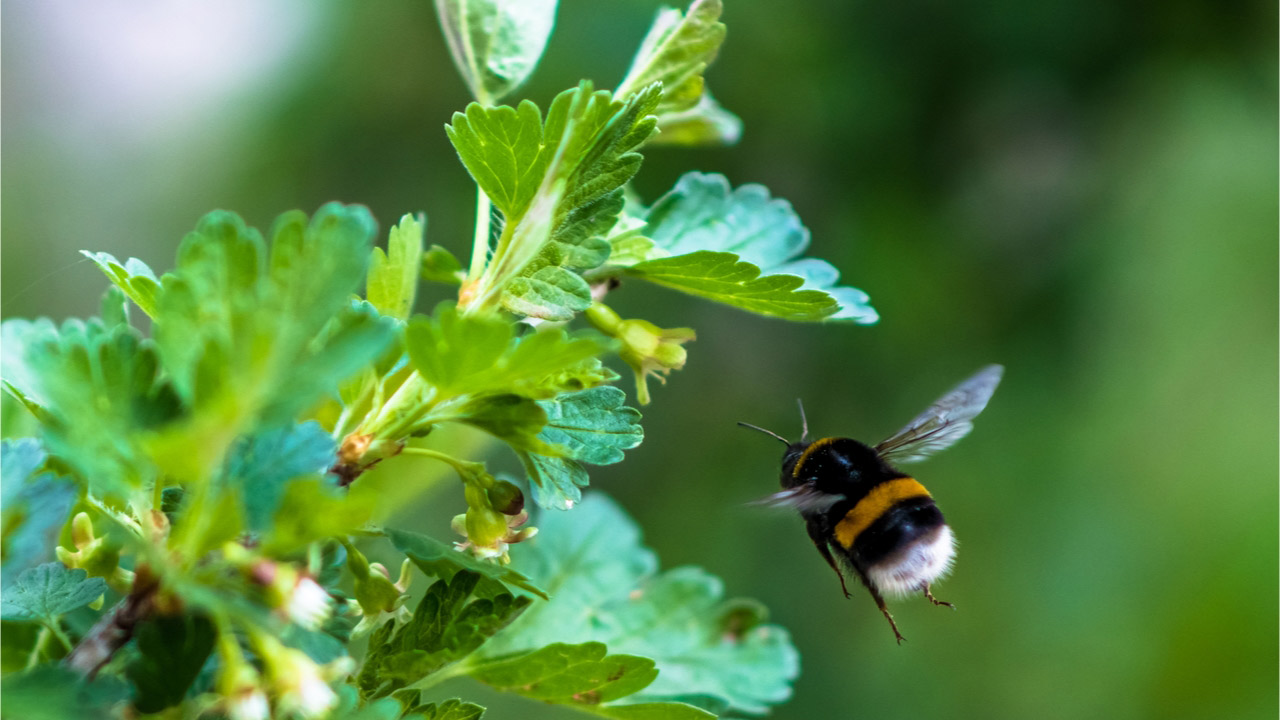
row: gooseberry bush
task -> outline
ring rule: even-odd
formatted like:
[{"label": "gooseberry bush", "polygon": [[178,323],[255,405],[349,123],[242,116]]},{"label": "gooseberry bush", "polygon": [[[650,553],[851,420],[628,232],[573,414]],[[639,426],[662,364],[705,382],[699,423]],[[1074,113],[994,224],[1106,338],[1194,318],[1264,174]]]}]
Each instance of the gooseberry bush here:
[{"label": "gooseberry bush", "polygon": [[[802,255],[810,236],[789,205],[755,184],[734,188],[722,176],[691,173],[647,207],[628,187],[650,145],[732,144],[741,124],[705,91],[703,74],[725,37],[719,0],[659,11],[625,78],[611,91],[584,82],[557,95],[544,110],[529,100],[499,106],[533,71],[555,24],[556,1],[436,0],[452,58],[475,99],[444,128],[478,188],[475,232],[468,265],[442,245],[425,245],[426,216],[405,214],[378,248],[375,219],[361,205],[326,204],[313,215],[285,212],[265,236],[232,212],[212,211],[179,243],[174,269],[159,276],[141,261],[86,251],[110,280],[97,318],[63,321],[13,319],[2,324],[6,424],[34,428],[3,443],[3,712],[6,717],[448,718],[480,718],[465,683],[434,687],[459,676],[536,701],[631,720],[762,714],[789,696],[799,659],[787,636],[754,601],[724,599],[721,581],[696,566],[662,571],[626,512],[598,491],[584,496],[590,466],[617,463],[644,438],[640,418],[604,360],[631,369],[638,405],[650,402],[649,382],[683,366],[694,331],[619,316],[604,301],[650,283],[762,315],[795,321],[876,321],[863,292],[838,285],[834,267]],[[386,507],[420,496],[460,511],[450,527],[387,524]],[[480,434],[508,446],[524,477],[491,474]],[[425,315],[412,312],[422,282],[453,285],[457,296]],[[436,462],[462,480],[460,496],[412,469]],[[368,559],[366,552],[403,561],[392,570]]]}]

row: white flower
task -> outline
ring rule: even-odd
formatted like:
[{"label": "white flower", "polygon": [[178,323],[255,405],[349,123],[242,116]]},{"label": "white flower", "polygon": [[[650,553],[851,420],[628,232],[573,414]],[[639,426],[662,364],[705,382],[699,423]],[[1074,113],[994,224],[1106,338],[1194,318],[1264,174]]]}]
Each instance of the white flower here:
[{"label": "white flower", "polygon": [[321,667],[300,651],[282,647],[283,652],[273,661],[272,673],[278,692],[278,707],[285,716],[292,713],[304,718],[321,717],[337,704],[338,697],[325,680]]},{"label": "white flower", "polygon": [[255,687],[240,693],[230,698],[227,704],[227,716],[233,720],[268,720],[270,713],[267,696],[261,689]]},{"label": "white flower", "polygon": [[332,600],[326,590],[310,577],[302,576],[289,594],[285,606],[285,613],[291,621],[308,630],[318,630],[330,616]]}]

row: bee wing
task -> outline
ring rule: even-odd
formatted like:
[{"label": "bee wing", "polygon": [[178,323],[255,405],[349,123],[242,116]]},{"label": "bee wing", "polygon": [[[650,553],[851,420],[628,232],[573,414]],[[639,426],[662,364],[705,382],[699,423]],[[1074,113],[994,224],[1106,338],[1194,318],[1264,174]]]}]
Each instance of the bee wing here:
[{"label": "bee wing", "polygon": [[826,493],[818,490],[811,485],[806,484],[781,491],[752,502],[748,504],[772,507],[792,507],[803,512],[821,512],[843,499],[844,495]]},{"label": "bee wing", "polygon": [[885,460],[900,463],[917,462],[952,445],[972,431],[972,421],[985,407],[1000,381],[1004,370],[1001,365],[992,365],[984,368],[946,394],[897,433],[877,445],[874,450]]}]

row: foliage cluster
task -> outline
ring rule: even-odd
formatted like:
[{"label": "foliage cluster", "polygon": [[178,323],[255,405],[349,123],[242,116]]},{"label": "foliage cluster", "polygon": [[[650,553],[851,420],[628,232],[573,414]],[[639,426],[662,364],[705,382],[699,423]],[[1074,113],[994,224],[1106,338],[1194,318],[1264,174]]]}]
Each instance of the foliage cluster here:
[{"label": "foliage cluster", "polygon": [[[265,235],[229,211],[210,212],[180,243],[174,268],[160,276],[139,260],[86,252],[110,280],[99,317],[56,324],[46,319],[4,322],[2,368],[7,420],[28,412],[37,433],[3,443],[3,655],[5,715],[24,718],[120,715],[476,719],[484,709],[460,699],[428,703],[422,690],[463,675],[504,691],[613,718],[693,718],[762,713],[788,697],[799,662],[786,634],[752,601],[725,599],[720,581],[696,567],[661,571],[625,512],[599,493],[583,497],[591,466],[617,463],[644,438],[639,416],[602,360],[616,355],[635,375],[637,401],[649,403],[647,381],[683,367],[693,331],[620,316],[603,302],[625,282],[644,281],[754,313],[795,321],[876,321],[864,293],[838,284],[835,268],[803,254],[810,237],[788,203],[756,185],[733,187],[721,176],[690,173],[648,207],[628,188],[648,144],[733,143],[741,124],[705,91],[703,73],[725,37],[719,0],[659,11],[626,76],[612,92],[584,82],[557,95],[544,112],[530,100],[498,106],[534,69],[554,26],[555,1],[436,0],[440,19],[458,68],[476,100],[444,128],[478,188],[476,232],[468,265],[442,246],[425,244],[426,216],[405,215],[378,249],[376,223],[364,207],[330,202],[313,215],[285,212]],[[441,461],[461,478],[466,511],[453,520],[460,542],[441,541],[424,528],[387,528],[377,514],[377,489],[359,480],[376,463],[390,473],[409,455]],[[448,423],[469,426],[505,444],[521,460],[524,478],[497,477],[481,461],[430,445],[429,434]],[[426,315],[413,313],[420,281],[454,285],[458,295]],[[397,578],[361,552],[383,542],[405,558]],[[525,491],[542,511],[537,530],[528,524]],[[415,572],[430,579],[421,597],[408,591]]]}]

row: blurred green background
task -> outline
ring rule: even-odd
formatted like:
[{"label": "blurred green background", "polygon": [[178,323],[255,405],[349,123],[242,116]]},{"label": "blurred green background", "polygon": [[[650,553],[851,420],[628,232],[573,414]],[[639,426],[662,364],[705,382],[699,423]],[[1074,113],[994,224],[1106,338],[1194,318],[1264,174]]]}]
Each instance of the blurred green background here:
[{"label": "blurred green background", "polygon": [[[791,201],[814,235],[811,254],[831,260],[871,296],[883,319],[876,327],[792,325],[738,313],[651,288],[627,286],[610,297],[621,314],[699,330],[687,367],[654,393],[643,446],[592,478],[635,514],[666,567],[698,563],[724,578],[730,594],[760,597],[800,648],[804,672],[776,718],[1275,718],[1277,713],[1277,127],[1275,3],[1164,2],[727,2],[728,40],[708,79],[715,96],[746,121],[742,143],[728,150],[651,149],[636,185],[650,201],[688,170],[724,172],[734,184],[758,182]],[[3,11],[3,316],[92,315],[106,280],[75,251],[91,248],[169,268],[178,240],[207,209],[232,208],[261,228],[281,211],[337,199],[368,204],[386,229],[404,212],[427,211],[429,241],[467,252],[475,193],[441,128],[469,99],[446,54],[430,3],[221,2],[216,4],[5,2]],[[979,365],[1005,363],[1007,378],[969,439],[916,471],[947,514],[961,542],[957,571],[937,592],[960,608],[954,614],[915,599],[894,605],[908,643],[899,648],[868,597],[846,600],[794,517],[742,507],[775,487],[780,447],[733,424],[741,419],[796,436],[795,397],[803,397],[815,432],[879,441]],[[564,0],[547,56],[522,96],[544,103],[585,76],[609,88],[622,76],[657,2]],[[493,717],[572,716],[460,684],[443,688],[494,703]],[[432,288],[419,304],[427,309],[445,292]]]}]

